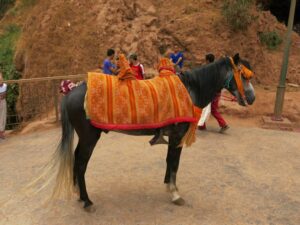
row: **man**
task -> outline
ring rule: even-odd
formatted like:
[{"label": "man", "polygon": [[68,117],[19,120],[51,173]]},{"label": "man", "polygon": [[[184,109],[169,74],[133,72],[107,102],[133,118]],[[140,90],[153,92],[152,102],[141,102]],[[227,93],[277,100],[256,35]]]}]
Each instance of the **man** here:
[{"label": "man", "polygon": [[141,80],[143,80],[145,77],[145,73],[143,65],[138,61],[137,54],[133,53],[134,54],[130,54],[129,59],[131,69],[135,72],[136,79]]},{"label": "man", "polygon": [[111,75],[115,75],[119,72],[118,71],[116,67],[117,66],[113,64],[113,62],[115,55],[115,51],[112,49],[108,49],[107,52],[107,58],[104,60],[103,65],[103,73],[106,74]]},{"label": "man", "polygon": [[4,139],[5,138],[4,133],[5,131],[7,111],[6,98],[7,84],[3,83],[3,75],[1,71],[0,73],[0,139]]},{"label": "man", "polygon": [[[220,127],[220,131],[218,132],[222,133],[226,131],[229,127],[228,125],[221,115],[218,110],[219,106],[220,96],[221,98],[221,92],[220,92],[216,94],[216,95],[211,103],[211,114],[214,116],[218,123]],[[209,64],[214,62],[215,58],[216,57],[212,54],[207,54],[205,57],[206,64]],[[205,130],[206,128],[206,124],[204,123],[203,125],[198,127],[201,130]]]},{"label": "man", "polygon": [[179,49],[178,45],[175,45],[174,48],[174,53],[171,54],[170,57],[171,60],[175,65],[176,72],[181,73],[182,71],[184,59],[183,53],[179,51]]}]

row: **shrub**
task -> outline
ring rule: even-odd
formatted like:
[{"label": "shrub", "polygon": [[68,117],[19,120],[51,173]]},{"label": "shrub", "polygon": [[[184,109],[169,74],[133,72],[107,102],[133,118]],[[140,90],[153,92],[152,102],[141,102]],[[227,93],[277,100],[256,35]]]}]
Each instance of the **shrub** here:
[{"label": "shrub", "polygon": [[38,0],[21,0],[16,3],[16,0],[0,0],[0,20],[5,14],[6,13],[11,16],[15,16],[24,10],[33,6],[34,6],[37,1]]},{"label": "shrub", "polygon": [[[21,74],[17,71],[13,62],[14,58],[14,55],[15,45],[21,33],[21,29],[18,26],[14,25],[10,25],[5,28],[3,33],[0,37],[0,69],[3,73],[4,77],[4,79],[19,79]],[[15,108],[17,100],[18,94],[18,85],[14,84],[15,85],[9,85],[7,93],[7,99],[8,115],[14,115],[16,114],[16,110]],[[14,123],[16,119],[17,118],[8,118],[8,122],[10,123]]]},{"label": "shrub", "polygon": [[22,0],[21,5],[21,7],[29,7],[33,6],[36,2],[36,0]]},{"label": "shrub", "polygon": [[273,32],[262,32],[258,34],[260,40],[262,44],[266,45],[268,49],[273,50],[277,49],[278,47],[282,42],[282,40],[278,33],[275,31],[271,31]]},{"label": "shrub", "polygon": [[222,8],[222,12],[227,21],[233,30],[246,30],[251,23],[253,22],[254,18],[254,16],[250,13],[250,9],[252,2],[252,0],[225,0]]},{"label": "shrub", "polygon": [[14,4],[15,0],[0,0],[0,19],[2,18],[8,8]]}]

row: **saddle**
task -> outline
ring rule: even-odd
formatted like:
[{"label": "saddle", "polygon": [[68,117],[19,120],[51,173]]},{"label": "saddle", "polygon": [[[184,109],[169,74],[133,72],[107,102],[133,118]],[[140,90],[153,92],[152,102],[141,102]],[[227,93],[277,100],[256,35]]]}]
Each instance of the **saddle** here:
[{"label": "saddle", "polygon": [[[150,143],[151,144],[168,143],[163,140],[161,128],[168,125],[185,122],[197,125],[201,113],[195,108],[189,95],[184,85],[172,70],[168,70],[166,65],[161,66],[160,75],[154,78],[147,80],[136,80],[125,58],[120,54],[120,61],[121,73],[117,76],[106,75],[101,73],[93,72],[88,73],[87,90],[85,105],[86,114],[93,126],[105,130],[130,130],[153,129],[157,129],[157,133]],[[164,60],[161,64],[165,64]]]}]

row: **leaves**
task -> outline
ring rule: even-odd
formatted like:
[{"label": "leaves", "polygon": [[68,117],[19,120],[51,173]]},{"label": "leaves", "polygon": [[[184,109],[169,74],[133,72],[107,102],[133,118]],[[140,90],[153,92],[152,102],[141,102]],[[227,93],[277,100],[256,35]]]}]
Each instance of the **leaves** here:
[{"label": "leaves", "polygon": [[263,32],[258,34],[260,40],[262,44],[266,45],[269,48],[267,49],[273,50],[277,49],[280,44],[282,43],[282,39],[276,31],[273,31],[269,32]]},{"label": "leaves", "polygon": [[2,18],[8,8],[14,4],[15,0],[0,0],[0,19]]},{"label": "leaves", "polygon": [[[16,69],[13,61],[14,59],[14,55],[15,45],[21,33],[21,28],[16,25],[13,24],[6,27],[5,26],[4,32],[0,37],[0,69],[3,73],[4,79],[18,79],[20,78],[20,74]],[[16,110],[15,108],[18,96],[18,85],[16,84],[8,85],[7,98],[8,115],[14,115],[16,114]],[[12,119],[14,120],[17,118],[10,118],[9,116],[8,120]],[[15,121],[13,121],[8,121],[8,123],[11,123]]]},{"label": "leaves", "polygon": [[246,30],[255,18],[251,14],[249,9],[253,1],[251,0],[225,0],[225,1],[222,8],[222,12],[226,19],[229,24],[233,30]]}]

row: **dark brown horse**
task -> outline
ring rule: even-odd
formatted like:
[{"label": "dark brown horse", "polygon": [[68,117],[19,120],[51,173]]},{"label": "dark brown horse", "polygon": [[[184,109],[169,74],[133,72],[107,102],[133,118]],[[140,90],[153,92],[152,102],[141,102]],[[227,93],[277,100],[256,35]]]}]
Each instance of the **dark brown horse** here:
[{"label": "dark brown horse", "polygon": [[[62,99],[61,110],[62,135],[60,144],[56,152],[55,162],[59,167],[54,193],[59,193],[63,190],[69,190],[75,186],[79,188],[80,201],[83,201],[85,209],[90,209],[93,203],[89,198],[86,188],[85,177],[86,169],[94,148],[103,131],[92,126],[86,118],[84,107],[84,100],[87,89],[86,84],[82,84],[73,90]],[[234,69],[241,68],[241,64],[251,69],[249,63],[240,59],[237,53],[231,62],[230,57],[225,57],[209,65],[203,66],[180,75],[180,78],[190,94],[195,105],[201,108],[205,107],[221,89],[225,88],[236,97],[240,105],[252,104],[255,99],[254,89],[248,79],[243,76],[241,78],[245,95],[241,95],[238,89],[236,80],[233,75]],[[180,205],[184,204],[184,200],[180,196],[176,184],[176,176],[178,169],[182,147],[178,147],[189,126],[189,123],[179,123],[160,128],[164,135],[169,137],[168,142],[168,150],[166,160],[167,166],[164,181],[167,185],[172,195],[172,203]],[[149,129],[147,130],[121,131],[129,135],[154,135],[158,131]],[[74,129],[79,137],[78,145],[75,149],[75,159],[73,156],[73,143]]]}]

